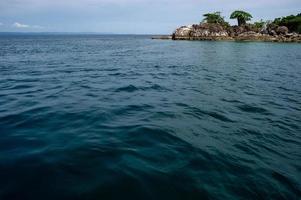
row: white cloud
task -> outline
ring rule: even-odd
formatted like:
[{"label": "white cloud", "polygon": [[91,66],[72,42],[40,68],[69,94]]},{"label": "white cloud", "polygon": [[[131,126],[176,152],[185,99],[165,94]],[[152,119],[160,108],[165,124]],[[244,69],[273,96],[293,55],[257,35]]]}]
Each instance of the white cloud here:
[{"label": "white cloud", "polygon": [[28,28],[31,26],[24,24],[20,24],[22,23],[15,22],[12,26],[16,28]]},{"label": "white cloud", "polygon": [[37,29],[41,29],[44,27],[37,25],[30,25],[24,24],[17,22],[15,22],[12,26],[16,28],[30,28]]}]

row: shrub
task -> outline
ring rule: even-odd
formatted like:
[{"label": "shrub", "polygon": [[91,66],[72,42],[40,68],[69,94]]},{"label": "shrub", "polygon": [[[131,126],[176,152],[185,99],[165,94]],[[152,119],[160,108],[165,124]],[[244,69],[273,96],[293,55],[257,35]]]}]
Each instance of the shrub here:
[{"label": "shrub", "polygon": [[297,15],[292,15],[280,18],[276,18],[273,23],[279,26],[286,26],[289,30],[290,32],[294,32],[301,33],[301,13]]}]

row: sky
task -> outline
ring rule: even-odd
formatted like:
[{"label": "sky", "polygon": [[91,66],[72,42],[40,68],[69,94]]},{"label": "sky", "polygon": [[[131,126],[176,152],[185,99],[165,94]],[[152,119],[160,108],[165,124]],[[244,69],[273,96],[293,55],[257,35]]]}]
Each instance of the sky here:
[{"label": "sky", "polygon": [[0,32],[86,32],[105,33],[128,34],[169,34],[180,26],[198,23],[203,19],[202,14],[210,12],[221,11],[226,20],[235,25],[235,21],[228,18],[233,10],[245,10],[253,15],[253,21],[260,20],[270,20],[282,16],[286,16],[292,14],[297,14],[301,12],[301,0],[0,0]]}]

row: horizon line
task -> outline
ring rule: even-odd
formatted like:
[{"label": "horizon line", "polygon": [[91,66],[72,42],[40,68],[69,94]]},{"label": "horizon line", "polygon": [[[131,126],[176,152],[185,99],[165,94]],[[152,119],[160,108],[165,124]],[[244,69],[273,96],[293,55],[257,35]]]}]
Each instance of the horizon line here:
[{"label": "horizon line", "polygon": [[168,34],[163,34],[157,33],[159,34],[143,33],[118,33],[100,32],[68,32],[50,31],[40,32],[30,31],[26,32],[28,31],[0,31],[0,34],[71,34],[69,35],[76,34],[82,34],[99,35],[170,35]]}]

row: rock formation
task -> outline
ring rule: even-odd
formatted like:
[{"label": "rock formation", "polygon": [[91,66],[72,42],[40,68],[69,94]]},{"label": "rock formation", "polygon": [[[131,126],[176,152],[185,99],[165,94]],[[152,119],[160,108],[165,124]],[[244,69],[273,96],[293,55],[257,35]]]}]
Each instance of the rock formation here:
[{"label": "rock formation", "polygon": [[198,25],[184,26],[177,29],[176,30],[173,34],[173,39],[177,40],[178,39],[183,39],[183,40],[187,39],[192,40],[196,39],[203,40],[201,39],[211,40],[228,39],[229,35],[228,31],[224,29],[221,25],[217,24],[201,23],[203,24]]},{"label": "rock formation", "polygon": [[290,33],[287,27],[283,26],[268,25],[261,29],[253,25],[248,24],[241,26],[234,26],[224,27],[219,24],[209,23],[202,23],[198,25],[197,24],[188,26],[183,26],[175,30],[175,31],[172,35],[172,40],[224,40],[247,41],[260,41],[283,42],[301,42],[301,35],[296,33]]}]

